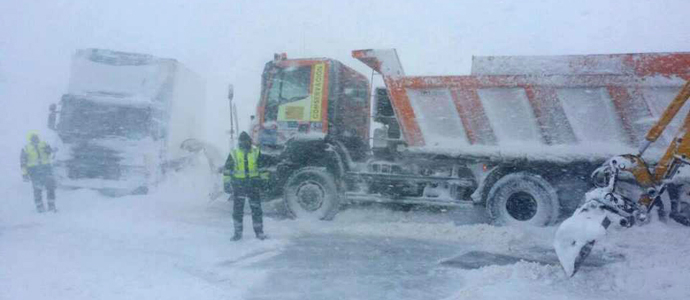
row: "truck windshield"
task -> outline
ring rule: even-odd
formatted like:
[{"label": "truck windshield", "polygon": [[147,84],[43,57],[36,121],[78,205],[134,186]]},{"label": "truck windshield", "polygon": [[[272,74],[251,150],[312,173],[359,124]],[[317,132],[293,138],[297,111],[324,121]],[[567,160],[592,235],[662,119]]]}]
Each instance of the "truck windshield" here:
[{"label": "truck windshield", "polygon": [[273,75],[268,96],[266,108],[266,120],[275,121],[277,118],[279,105],[283,104],[298,101],[309,97],[309,93],[311,74],[311,66],[301,66],[299,67],[292,67],[276,69],[276,73]]},{"label": "truck windshield", "polygon": [[63,101],[58,128],[59,132],[65,135],[82,138],[90,138],[121,137],[131,139],[140,139],[146,137],[149,132],[150,109],[147,107],[138,107],[99,103],[95,103],[90,101],[75,99],[65,99]]}]

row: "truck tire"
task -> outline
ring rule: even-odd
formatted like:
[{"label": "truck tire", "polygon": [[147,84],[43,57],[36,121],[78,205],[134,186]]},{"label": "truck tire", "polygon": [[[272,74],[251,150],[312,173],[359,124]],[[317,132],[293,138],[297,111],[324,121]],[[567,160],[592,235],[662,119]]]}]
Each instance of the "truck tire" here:
[{"label": "truck tire", "polygon": [[560,208],[558,197],[556,191],[546,180],[539,176],[528,172],[520,172],[507,175],[498,180],[492,187],[488,195],[486,204],[488,213],[494,224],[501,225],[514,225],[545,226],[553,224],[557,221]]},{"label": "truck tire", "polygon": [[337,186],[334,177],[325,168],[317,167],[306,167],[297,171],[289,177],[286,183],[284,191],[284,198],[285,206],[289,214],[294,218],[300,219],[331,220],[339,210],[339,198]]}]

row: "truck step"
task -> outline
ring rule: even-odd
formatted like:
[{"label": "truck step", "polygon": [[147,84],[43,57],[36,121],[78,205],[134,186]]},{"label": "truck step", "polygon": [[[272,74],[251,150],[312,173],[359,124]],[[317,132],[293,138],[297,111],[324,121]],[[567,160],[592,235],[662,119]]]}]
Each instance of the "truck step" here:
[{"label": "truck step", "polygon": [[391,197],[379,194],[371,194],[352,192],[346,192],[345,197],[348,201],[355,202],[393,203],[404,204],[415,204],[435,206],[460,207],[466,207],[473,206],[474,202],[470,199],[464,200],[455,200],[447,198],[425,197],[401,197],[391,198]]}]

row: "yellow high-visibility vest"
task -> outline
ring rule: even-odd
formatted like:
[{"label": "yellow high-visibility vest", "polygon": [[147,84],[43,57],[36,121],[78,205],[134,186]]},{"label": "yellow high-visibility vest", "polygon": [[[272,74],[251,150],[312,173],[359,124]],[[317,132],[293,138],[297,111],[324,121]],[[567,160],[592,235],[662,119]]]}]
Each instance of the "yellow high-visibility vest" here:
[{"label": "yellow high-visibility vest", "polygon": [[24,149],[26,156],[26,167],[32,167],[40,165],[47,165],[51,163],[50,155],[47,150],[49,146],[41,140],[37,145],[30,143],[26,145]]},{"label": "yellow high-visibility vest", "polygon": [[259,177],[260,175],[258,170],[257,159],[258,161],[259,151],[256,147],[252,147],[250,151],[246,156],[247,160],[246,164],[248,168],[245,173],[245,152],[241,149],[237,149],[232,153],[235,164],[234,168],[233,177],[239,179],[243,179],[247,177],[252,178]]}]

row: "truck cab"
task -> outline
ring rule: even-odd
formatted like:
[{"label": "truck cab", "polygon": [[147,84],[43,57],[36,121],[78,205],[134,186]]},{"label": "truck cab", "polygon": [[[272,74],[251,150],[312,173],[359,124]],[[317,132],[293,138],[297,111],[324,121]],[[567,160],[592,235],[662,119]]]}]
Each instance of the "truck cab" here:
[{"label": "truck cab", "polygon": [[340,142],[357,157],[363,157],[368,148],[369,130],[370,93],[369,83],[366,77],[336,60],[324,58],[290,59],[284,54],[277,54],[274,59],[266,64],[263,72],[261,96],[257,109],[257,119],[252,129],[253,138],[262,148],[265,153],[284,151],[289,140],[318,140],[327,137]]},{"label": "truck cab", "polygon": [[165,170],[176,169],[186,164],[201,149],[189,145],[208,145],[200,141],[204,130],[202,125],[205,99],[205,83],[196,74],[174,59],[160,58],[148,54],[130,53],[101,49],[82,49],[73,54],[69,86],[59,102],[50,106],[48,126],[57,133],[61,150],[56,157],[56,171],[61,186],[69,188],[90,188],[112,196],[146,193],[163,179]]}]

